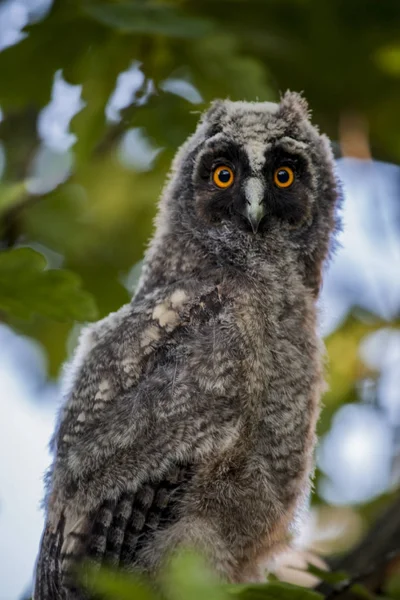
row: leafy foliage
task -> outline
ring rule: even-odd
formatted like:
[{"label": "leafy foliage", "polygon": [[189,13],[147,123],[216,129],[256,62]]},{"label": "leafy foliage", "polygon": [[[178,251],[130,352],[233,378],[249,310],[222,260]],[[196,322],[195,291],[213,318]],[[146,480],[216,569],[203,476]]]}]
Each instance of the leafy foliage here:
[{"label": "leafy foliage", "polygon": [[320,569],[314,565],[310,564],[308,566],[308,572],[314,575],[320,579],[320,580],[333,585],[338,584],[342,584],[348,581],[350,579],[346,573],[339,571],[332,572],[330,571]]},{"label": "leafy foliage", "polygon": [[392,576],[388,578],[385,588],[384,592],[386,596],[395,600],[400,600],[400,572],[395,572]]},{"label": "leafy foliage", "polygon": [[89,569],[88,586],[91,591],[99,594],[107,600],[161,600],[188,600],[230,600],[322,600],[322,595],[312,590],[278,581],[264,584],[234,585],[227,585],[219,583],[203,562],[200,557],[190,553],[182,553],[172,558],[168,567],[165,571],[156,590],[150,587],[143,581],[131,575],[116,573],[112,570],[104,569],[99,572],[94,572]]},{"label": "leafy foliage", "polygon": [[101,23],[128,33],[158,34],[180,38],[200,37],[209,33],[212,28],[211,21],[203,18],[187,16],[175,7],[161,4],[137,2],[122,2],[117,4],[97,3],[89,3],[85,8],[86,12]]},{"label": "leafy foliage", "polygon": [[0,253],[0,309],[19,318],[28,318],[33,312],[56,319],[91,320],[96,317],[96,310],[93,300],[90,295],[80,289],[79,279],[74,273],[63,270],[46,270],[46,261],[43,255],[29,248],[18,248]]},{"label": "leafy foliage", "polygon": [[232,598],[238,598],[242,600],[321,600],[323,596],[313,590],[282,582],[271,582],[271,583],[247,585],[232,586],[230,590],[230,594]]}]

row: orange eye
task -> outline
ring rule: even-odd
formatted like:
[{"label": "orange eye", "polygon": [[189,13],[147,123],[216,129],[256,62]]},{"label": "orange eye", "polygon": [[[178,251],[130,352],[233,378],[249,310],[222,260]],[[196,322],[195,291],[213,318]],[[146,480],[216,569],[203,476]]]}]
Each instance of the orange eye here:
[{"label": "orange eye", "polygon": [[234,175],[233,171],[230,167],[225,165],[221,165],[214,170],[213,175],[213,181],[216,186],[223,189],[230,187],[233,183],[234,179]]},{"label": "orange eye", "polygon": [[286,166],[283,166],[276,169],[274,173],[274,182],[277,187],[281,188],[285,188],[289,187],[293,184],[294,180],[294,172],[291,168]]}]

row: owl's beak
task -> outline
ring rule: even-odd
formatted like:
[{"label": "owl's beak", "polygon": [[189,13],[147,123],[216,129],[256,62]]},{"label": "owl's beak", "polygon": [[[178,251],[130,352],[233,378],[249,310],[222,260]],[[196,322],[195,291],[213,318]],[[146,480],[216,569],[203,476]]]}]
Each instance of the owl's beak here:
[{"label": "owl's beak", "polygon": [[254,234],[257,232],[260,222],[265,215],[264,196],[264,184],[258,177],[251,177],[246,181],[245,188],[245,196],[246,200],[245,215],[251,226]]}]

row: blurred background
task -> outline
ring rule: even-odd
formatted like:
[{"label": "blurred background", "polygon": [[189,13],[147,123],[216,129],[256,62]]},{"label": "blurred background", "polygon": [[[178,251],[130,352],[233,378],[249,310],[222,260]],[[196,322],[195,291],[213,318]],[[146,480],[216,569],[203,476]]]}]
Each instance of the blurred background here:
[{"label": "blurred background", "polygon": [[40,504],[43,492],[42,477],[51,460],[47,448],[60,402],[59,384],[63,363],[73,350],[82,323],[105,315],[129,301],[140,271],[140,262],[151,231],[157,200],[174,153],[195,126],[200,112],[216,97],[275,102],[286,88],[304,92],[313,111],[313,120],[332,138],[344,192],[343,227],[337,252],[327,269],[320,306],[320,326],[327,345],[329,386],[319,424],[316,482],[310,509],[296,545],[321,555],[341,554],[362,538],[370,523],[395,494],[400,481],[400,159],[400,0],[158,0],[1,0],[0,5],[0,559],[0,599],[14,600],[28,593],[43,522]]}]

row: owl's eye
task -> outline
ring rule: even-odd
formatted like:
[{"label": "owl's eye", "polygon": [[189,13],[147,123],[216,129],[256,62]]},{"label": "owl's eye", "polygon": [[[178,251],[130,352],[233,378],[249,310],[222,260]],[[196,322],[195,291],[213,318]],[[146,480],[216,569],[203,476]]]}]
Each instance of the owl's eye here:
[{"label": "owl's eye", "polygon": [[220,188],[226,188],[230,187],[233,183],[234,179],[234,175],[233,171],[229,166],[225,165],[221,165],[214,170],[213,175],[213,181],[216,186]]},{"label": "owl's eye", "polygon": [[286,166],[283,166],[276,169],[274,173],[274,182],[277,187],[281,188],[285,188],[289,187],[293,184],[294,180],[294,172],[291,168]]}]

